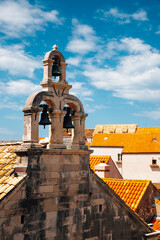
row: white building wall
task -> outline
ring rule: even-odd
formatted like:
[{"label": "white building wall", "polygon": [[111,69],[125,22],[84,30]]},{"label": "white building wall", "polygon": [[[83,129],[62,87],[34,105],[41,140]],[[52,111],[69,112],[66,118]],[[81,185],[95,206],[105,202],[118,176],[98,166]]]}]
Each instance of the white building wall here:
[{"label": "white building wall", "polygon": [[[154,183],[160,183],[160,153],[158,154],[151,153],[133,154],[122,154],[122,159],[122,164],[118,162],[118,154],[122,153],[123,149],[122,147],[90,147],[92,148],[90,149],[94,151],[91,155],[107,155],[111,156],[111,157],[115,163],[118,169],[122,175],[124,179],[135,179],[150,180]],[[157,165],[159,166],[151,167],[153,158],[157,160]]]},{"label": "white building wall", "polygon": [[[156,183],[160,182],[160,153],[158,154],[153,154],[155,153],[149,154],[151,153],[147,154],[143,153],[145,154],[123,154],[122,161],[122,175],[124,179],[143,179],[150,180],[154,183]],[[157,161],[157,166],[151,166],[152,164],[152,158],[156,159]]]},{"label": "white building wall", "polygon": [[121,154],[123,149],[123,147],[91,147],[90,150],[94,150],[93,151],[92,155],[106,155],[111,156],[112,159],[115,163],[117,167],[121,174],[122,174],[122,165],[121,163],[117,163],[118,159],[118,154]]}]

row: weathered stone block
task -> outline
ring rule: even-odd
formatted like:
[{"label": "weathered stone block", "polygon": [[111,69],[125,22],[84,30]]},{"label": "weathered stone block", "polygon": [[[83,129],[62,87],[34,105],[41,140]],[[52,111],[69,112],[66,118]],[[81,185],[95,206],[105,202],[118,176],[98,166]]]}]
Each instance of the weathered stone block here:
[{"label": "weathered stone block", "polygon": [[57,202],[55,198],[51,198],[53,199],[48,199],[44,200],[43,204],[43,208],[44,212],[56,211],[58,208],[58,206],[56,202]]},{"label": "weathered stone block", "polygon": [[51,212],[46,212],[46,220],[48,220],[53,219],[53,220],[57,218],[57,211],[49,211]]},{"label": "weathered stone block", "polygon": [[51,185],[47,186],[40,186],[39,189],[39,193],[53,192],[54,187]]},{"label": "weathered stone block", "polygon": [[14,235],[14,240],[24,240],[24,234],[20,233]]}]

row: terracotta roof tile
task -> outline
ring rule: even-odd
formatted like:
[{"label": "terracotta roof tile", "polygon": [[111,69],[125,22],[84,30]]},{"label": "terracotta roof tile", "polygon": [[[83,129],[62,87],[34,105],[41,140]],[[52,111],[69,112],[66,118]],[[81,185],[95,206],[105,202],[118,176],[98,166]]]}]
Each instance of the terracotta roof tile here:
[{"label": "terracotta roof tile", "polygon": [[[123,153],[132,153],[137,152],[135,153],[142,152],[160,152],[160,132],[158,133],[143,133],[143,131],[140,132],[142,133],[113,133],[115,134],[100,133],[94,134],[93,141],[91,145],[91,147],[97,146],[110,147],[123,147]],[[156,141],[153,141],[153,139],[156,139]]]},{"label": "terracotta roof tile", "polygon": [[160,199],[155,199],[155,202],[160,205]]},{"label": "terracotta roof tile", "polygon": [[160,231],[160,219],[155,219],[153,222],[153,227],[152,228],[157,231]]},{"label": "terracotta roof tile", "polygon": [[95,171],[94,168],[94,166],[99,164],[102,160],[104,160],[106,164],[107,164],[110,158],[110,156],[106,156],[105,154],[105,156],[101,155],[91,155],[90,158],[90,168],[94,171]]},{"label": "terracotta roof tile", "polygon": [[18,161],[17,156],[14,152],[14,150],[20,147],[20,144],[10,144],[12,145],[4,144],[0,144],[0,200],[1,200],[12,190],[23,180],[26,175],[16,177],[12,175],[11,177],[11,175],[14,171],[15,166],[17,159]]},{"label": "terracotta roof tile", "polygon": [[118,194],[121,199],[125,201],[128,206],[131,207],[132,210],[136,211],[137,208],[148,186],[150,182],[151,181],[143,180],[136,180],[120,179],[116,179],[104,178],[103,181],[112,189]]}]

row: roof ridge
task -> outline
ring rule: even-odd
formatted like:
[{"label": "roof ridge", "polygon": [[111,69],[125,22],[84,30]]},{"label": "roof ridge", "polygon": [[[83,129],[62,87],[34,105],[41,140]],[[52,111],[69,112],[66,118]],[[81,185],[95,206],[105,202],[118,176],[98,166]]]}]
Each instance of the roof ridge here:
[{"label": "roof ridge", "polygon": [[1,144],[0,142],[0,146],[6,146],[17,145],[21,145],[23,143],[21,142],[2,142]]},{"label": "roof ridge", "polygon": [[141,179],[125,179],[111,178],[102,178],[106,180],[117,181],[131,181],[136,182],[136,181],[140,182],[144,182],[149,183],[151,182],[151,180],[147,180],[143,179],[145,180]]}]

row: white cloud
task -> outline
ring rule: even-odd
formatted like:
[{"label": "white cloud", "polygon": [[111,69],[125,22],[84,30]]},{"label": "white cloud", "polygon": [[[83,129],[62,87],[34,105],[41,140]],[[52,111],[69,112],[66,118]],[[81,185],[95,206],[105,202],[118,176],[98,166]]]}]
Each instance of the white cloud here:
[{"label": "white cloud", "polygon": [[102,20],[106,20],[111,17],[112,18],[116,19],[120,24],[127,24],[131,22],[132,20],[141,21],[146,21],[148,20],[147,16],[147,12],[145,10],[141,9],[140,9],[136,12],[131,14],[125,13],[121,11],[120,12],[118,8],[110,8],[109,11],[101,10],[98,11],[99,14],[100,12],[100,19]]},{"label": "white cloud", "polygon": [[66,60],[67,64],[69,64],[75,66],[79,66],[80,62],[81,62],[81,58],[79,57],[71,57]]},{"label": "white cloud", "polygon": [[70,90],[70,94],[74,95],[78,97],[79,97],[79,96],[84,98],[90,96],[92,96],[93,92],[86,87],[84,82],[71,82],[70,84],[72,85],[72,89]]},{"label": "white cloud", "polygon": [[153,120],[160,120],[160,108],[158,108],[158,109],[150,111],[144,111],[140,113],[135,113],[134,115],[136,116],[145,117],[149,118]]},{"label": "white cloud", "polygon": [[0,109],[10,109],[16,111],[22,111],[22,108],[25,106],[23,105],[18,102],[18,103],[14,100],[7,96],[8,97],[4,96],[5,95],[6,95],[4,91],[4,94],[3,96],[1,93],[0,105]]},{"label": "white cloud", "polygon": [[76,19],[73,19],[73,31],[72,38],[69,42],[66,48],[66,50],[71,52],[81,54],[81,55],[86,54],[90,52],[95,52],[96,50],[96,46],[98,39],[96,36],[95,32],[91,26],[87,25],[80,24]]},{"label": "white cloud", "polygon": [[126,103],[130,105],[133,106],[134,104],[134,102],[133,101],[130,101]]},{"label": "white cloud", "polygon": [[95,45],[94,41],[87,40],[83,39],[73,39],[68,43],[67,48],[67,50],[74,53],[85,54],[86,54],[91,51],[94,51]]},{"label": "white cloud", "polygon": [[[115,53],[119,54],[119,57],[116,56],[116,60],[118,57],[118,60],[115,67],[108,67],[106,68],[97,66],[92,63],[86,64],[86,69],[83,74],[90,79],[90,83],[99,89],[108,90],[113,91],[114,96],[132,100],[149,101],[155,101],[160,100],[160,53],[155,49],[150,46],[139,39],[128,38],[124,38],[119,41],[115,42],[113,49]],[[121,52],[123,53],[121,57]]]},{"label": "white cloud", "polygon": [[160,26],[158,26],[158,30],[154,33],[159,34],[160,34]]},{"label": "white cloud", "polygon": [[28,80],[21,79],[21,80],[14,81],[10,81],[6,83],[2,82],[0,82],[0,93],[3,94],[16,95],[14,96],[23,95],[29,95],[34,92],[39,91],[41,90],[41,86],[39,85],[37,85]]},{"label": "white cloud", "polygon": [[107,108],[107,106],[101,105],[97,105],[93,104],[95,105],[86,103],[85,102],[84,107],[86,112],[88,113],[92,113],[98,110],[102,110]]},{"label": "white cloud", "polygon": [[132,18],[138,21],[144,21],[148,20],[146,11],[145,11],[141,9],[142,10],[139,10],[136,12],[132,14],[131,15]]},{"label": "white cloud", "polygon": [[74,71],[70,72],[67,71],[67,81],[70,79],[75,79],[77,72],[76,71],[72,72]]},{"label": "white cloud", "polygon": [[36,5],[32,5],[26,0],[4,0],[0,2],[0,31],[5,34],[12,37],[17,37],[33,33],[38,30],[43,30],[43,27],[49,22],[56,24],[62,24],[62,19],[58,17],[58,13],[59,14],[56,10],[52,10],[48,12],[43,10],[40,6]]},{"label": "white cloud", "polygon": [[84,99],[83,97],[84,101],[88,101],[93,102],[94,101],[93,98],[89,97],[84,97]]},{"label": "white cloud", "polygon": [[[103,45],[99,45],[97,51],[97,55],[96,53],[95,60],[98,62],[96,63],[101,63],[107,58],[112,60],[115,55],[116,57],[114,60],[118,61],[119,54],[123,53],[125,55],[131,54],[135,54],[147,52],[151,50],[154,52],[158,52],[150,46],[151,45],[146,44],[141,40],[137,38],[133,39],[135,38],[128,37],[130,38],[123,38],[119,40],[121,41],[117,41],[117,39],[113,39],[108,41],[109,42]],[[106,63],[107,62],[103,63],[107,67]]]},{"label": "white cloud", "polygon": [[144,43],[141,39],[135,38],[136,39],[129,37],[131,38],[124,38],[120,40],[120,43],[116,42],[117,44],[114,46],[118,49],[117,50],[121,51],[122,50],[126,50],[130,53],[134,53],[136,54],[140,53],[149,52],[151,49],[154,53],[155,52],[157,51],[154,49],[149,45],[145,43],[144,45]]},{"label": "white cloud", "polygon": [[33,77],[33,73],[35,69],[43,68],[42,67],[42,63],[37,59],[30,55],[25,53],[24,48],[24,46],[20,45],[11,45],[9,46],[0,46],[0,70],[4,71],[8,70],[10,74],[15,75],[24,75],[29,77]]}]

